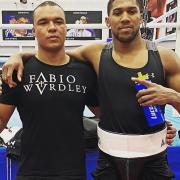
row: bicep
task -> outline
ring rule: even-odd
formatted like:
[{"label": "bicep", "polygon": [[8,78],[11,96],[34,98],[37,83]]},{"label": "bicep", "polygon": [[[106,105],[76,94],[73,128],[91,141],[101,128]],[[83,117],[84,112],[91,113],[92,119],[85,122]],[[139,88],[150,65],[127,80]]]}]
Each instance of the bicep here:
[{"label": "bicep", "polygon": [[180,92],[180,85],[179,87],[180,81],[180,59],[176,53],[172,50],[162,47],[158,47],[158,49],[160,53],[161,60],[163,65],[167,87],[168,87],[177,91]]},{"label": "bicep", "polygon": [[0,132],[4,129],[11,116],[14,111],[15,107],[14,105],[9,105],[0,103]]},{"label": "bicep", "polygon": [[167,77],[167,84],[169,88],[173,89],[178,92],[180,93],[180,73],[175,73]]},{"label": "bicep", "polygon": [[169,55],[168,60],[166,64],[165,71],[165,76],[167,81],[167,85],[168,87],[173,89],[177,91],[178,92],[180,92],[180,58],[173,52],[172,51]]}]

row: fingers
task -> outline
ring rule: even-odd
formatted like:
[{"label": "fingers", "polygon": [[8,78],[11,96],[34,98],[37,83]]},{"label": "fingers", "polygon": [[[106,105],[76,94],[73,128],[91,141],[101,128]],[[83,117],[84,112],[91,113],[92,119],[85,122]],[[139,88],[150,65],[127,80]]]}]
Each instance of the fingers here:
[{"label": "fingers", "polygon": [[167,128],[167,129],[171,129],[172,127],[172,123],[170,121],[166,120]]},{"label": "fingers", "polygon": [[149,91],[145,90],[140,90],[136,95],[137,98],[139,103],[142,103],[146,101],[152,100],[154,97],[153,96]]},{"label": "fingers", "polygon": [[7,80],[6,80],[10,87],[15,87],[17,84],[14,82],[12,77],[13,75],[14,68],[11,66],[9,67],[8,67],[6,76]]},{"label": "fingers", "polygon": [[3,65],[2,70],[2,75],[3,81],[5,81],[9,86],[10,87],[15,87],[17,84],[14,82],[12,77],[14,69],[15,69],[13,65],[5,65],[7,64]]},{"label": "fingers", "polygon": [[137,98],[141,98],[139,97],[144,96],[150,94],[149,90],[147,89],[141,89],[143,90],[139,90],[136,95]]},{"label": "fingers", "polygon": [[[147,101],[143,100],[143,98],[139,99],[138,101],[141,107],[142,106],[151,106],[156,105],[159,103],[156,103],[155,99],[149,100]],[[159,104],[159,105],[160,105],[161,104]]]},{"label": "fingers", "polygon": [[168,93],[167,88],[164,87],[158,84],[143,80],[139,80],[138,78],[134,78],[133,76],[132,80],[143,85],[147,87],[147,89],[143,89],[137,92],[136,96],[140,105],[142,106],[157,105],[162,105],[167,104],[168,98],[167,91]]},{"label": "fingers", "polygon": [[136,96],[139,100],[139,98],[143,98],[142,101],[145,100],[150,100],[156,97],[157,93],[157,90],[153,87],[147,89],[143,89],[137,92]]},{"label": "fingers", "polygon": [[168,145],[172,145],[173,141],[174,143],[173,139],[166,139],[166,142]]},{"label": "fingers", "polygon": [[[152,83],[148,81],[142,80],[141,80],[137,78],[132,77],[131,79],[133,79],[131,80],[137,83],[139,83],[145,86],[146,88],[147,86],[147,89],[143,89],[138,91],[136,95],[137,98],[140,105],[149,105],[153,99],[154,98],[153,95],[155,90],[152,86]],[[147,102],[150,101],[149,103]],[[153,88],[150,88],[151,87]]]},{"label": "fingers", "polygon": [[6,79],[7,72],[7,68],[5,64],[2,66],[2,80],[6,82],[6,81],[7,77]]},{"label": "fingers", "polygon": [[173,139],[176,135],[177,130],[173,127],[171,123],[168,122],[167,125],[167,133],[166,140],[168,145],[171,145],[173,143]]},{"label": "fingers", "polygon": [[174,140],[173,139],[175,136],[175,134],[171,132],[166,132],[168,133],[166,137],[166,141],[168,145],[171,145],[172,144]]},{"label": "fingers", "polygon": [[172,130],[167,130],[167,136],[170,138],[174,138],[176,135],[176,129],[174,128],[170,129]]},{"label": "fingers", "polygon": [[18,67],[17,74],[17,78],[20,83],[22,79],[23,70],[23,66],[19,65]]},{"label": "fingers", "polygon": [[152,82],[145,80],[141,80],[137,78],[133,77],[132,76],[131,80],[137,83],[139,83],[147,87],[147,88],[152,86],[154,84]]},{"label": "fingers", "polygon": [[140,90],[136,95],[138,102],[141,106],[158,105],[156,104],[160,105],[164,103],[164,99],[163,101],[162,97],[159,96],[153,88],[151,89]]}]

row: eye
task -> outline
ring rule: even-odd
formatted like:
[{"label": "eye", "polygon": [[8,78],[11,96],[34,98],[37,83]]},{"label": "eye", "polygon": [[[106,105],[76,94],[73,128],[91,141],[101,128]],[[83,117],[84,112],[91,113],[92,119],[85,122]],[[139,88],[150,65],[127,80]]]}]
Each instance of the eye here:
[{"label": "eye", "polygon": [[122,11],[118,10],[114,10],[113,13],[113,15],[118,16],[122,14]]},{"label": "eye", "polygon": [[47,24],[47,21],[46,21],[42,20],[44,21],[39,21],[38,23],[39,25],[43,25]]},{"label": "eye", "polygon": [[60,25],[63,24],[64,24],[64,20],[62,19],[57,19],[56,18],[55,23]]},{"label": "eye", "polygon": [[127,12],[132,15],[133,15],[137,13],[137,10],[135,9],[131,9]]}]

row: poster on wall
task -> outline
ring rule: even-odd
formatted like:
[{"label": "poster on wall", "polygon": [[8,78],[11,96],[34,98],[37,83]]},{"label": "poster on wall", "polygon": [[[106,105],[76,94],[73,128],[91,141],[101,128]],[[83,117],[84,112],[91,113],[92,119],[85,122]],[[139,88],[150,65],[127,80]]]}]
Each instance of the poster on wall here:
[{"label": "poster on wall", "polygon": [[[32,11],[2,11],[2,24],[32,24]],[[34,40],[33,34],[31,29],[4,29],[2,30],[3,40]]]},{"label": "poster on wall", "polygon": [[[169,23],[173,23],[177,22],[177,13],[178,12],[174,13],[166,18],[166,22]],[[174,0],[172,1],[166,5],[166,12],[167,12],[173,9],[177,6],[177,2],[178,1]],[[174,33],[175,33],[176,29],[177,28],[168,27],[170,28],[166,28],[166,35],[168,35]]]},{"label": "poster on wall", "polygon": [[[102,24],[102,11],[65,11],[66,19],[66,23],[69,24]],[[69,40],[101,40],[102,38],[102,31],[101,29],[97,29],[89,28],[87,29],[69,29],[67,30],[67,34],[66,39]]]}]

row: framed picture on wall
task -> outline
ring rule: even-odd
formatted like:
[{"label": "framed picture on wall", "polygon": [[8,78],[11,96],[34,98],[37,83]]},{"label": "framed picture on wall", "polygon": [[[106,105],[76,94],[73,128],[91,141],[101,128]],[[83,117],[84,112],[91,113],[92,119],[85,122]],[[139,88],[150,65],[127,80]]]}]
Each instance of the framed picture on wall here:
[{"label": "framed picture on wall", "polygon": [[[32,24],[32,11],[2,11],[2,24]],[[32,34],[32,30],[30,29],[4,29],[2,30],[3,40],[34,40],[34,38]]]},{"label": "framed picture on wall", "polygon": [[[166,20],[167,23],[173,23],[177,22],[177,12],[167,17]],[[174,0],[172,1],[166,5],[166,12],[170,11],[171,10],[177,6],[177,2],[178,1]],[[166,35],[174,33],[176,30],[176,28],[168,27],[170,28],[166,28]]]},{"label": "framed picture on wall", "polygon": [[[65,11],[66,19],[66,23],[69,24],[102,24],[102,11]],[[102,29],[97,29],[90,28],[86,29],[69,29],[67,30],[67,34],[66,39],[69,40],[101,40],[102,38]]]}]

